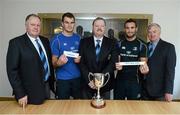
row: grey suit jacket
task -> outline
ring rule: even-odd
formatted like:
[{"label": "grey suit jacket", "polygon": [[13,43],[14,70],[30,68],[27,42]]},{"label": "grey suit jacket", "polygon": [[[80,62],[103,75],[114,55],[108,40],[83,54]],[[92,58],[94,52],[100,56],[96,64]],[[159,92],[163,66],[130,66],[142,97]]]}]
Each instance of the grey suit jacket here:
[{"label": "grey suit jacket", "polygon": [[149,59],[148,62],[149,70],[150,70],[146,78],[146,81],[145,86],[147,90],[149,95],[152,96],[160,97],[164,96],[165,93],[173,93],[174,79],[175,74],[176,58],[176,54],[174,45],[160,39],[152,55]]}]

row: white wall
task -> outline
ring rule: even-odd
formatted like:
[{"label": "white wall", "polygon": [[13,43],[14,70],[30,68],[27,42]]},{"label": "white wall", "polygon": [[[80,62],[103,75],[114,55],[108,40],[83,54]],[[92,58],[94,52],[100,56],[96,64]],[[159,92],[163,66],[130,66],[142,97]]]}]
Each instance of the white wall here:
[{"label": "white wall", "polygon": [[[6,71],[5,66],[6,68],[5,63],[6,53],[7,47],[7,43],[5,39],[9,39],[6,37],[5,38],[5,34],[9,34],[5,32],[5,29],[7,25],[2,23],[6,22],[4,21],[5,17],[4,19],[4,13],[5,9],[3,8],[6,7],[2,4],[5,2],[1,1],[0,2],[0,55],[1,53],[0,58],[0,66],[1,64],[0,69],[0,96],[10,96],[12,91],[7,79]],[[8,25],[10,29],[11,26]],[[6,23],[8,23],[7,21]]]},{"label": "white wall", "polygon": [[[3,41],[1,40],[2,36],[2,11],[3,13],[2,8],[3,10],[2,5],[2,1],[0,1],[0,40]],[[1,84],[2,81],[3,83],[2,77],[1,77],[3,74],[2,70],[3,66],[0,66],[0,86],[0,87],[4,86]],[[0,57],[1,61],[0,59],[0,65],[2,65],[2,55],[3,57],[2,52],[2,42],[0,42]]]},{"label": "white wall", "polygon": [[[175,40],[173,40],[174,44],[176,45],[177,59],[176,73],[175,80],[175,88],[174,93],[176,98],[177,97],[179,100],[180,98],[180,70],[179,72],[180,68],[180,59],[179,61],[180,57],[180,49],[179,51],[180,47],[180,44],[179,46],[180,42],[180,1],[177,3],[178,5],[177,13],[174,15],[177,15],[173,18],[171,19],[173,20],[175,20],[171,22],[177,23],[175,27],[177,26],[177,31],[174,31],[178,33],[178,34],[179,35],[175,36]],[[172,29],[172,30],[176,30],[174,29],[176,28]]]},{"label": "white wall", "polygon": [[[5,58],[7,50],[9,38],[10,39],[23,33],[24,33],[24,20],[26,16],[30,13],[61,13],[65,12],[82,13],[135,13],[142,13],[153,14],[153,21],[159,23],[162,27],[162,38],[176,45],[176,49],[177,54],[177,59],[180,57],[180,53],[177,49],[180,49],[180,36],[179,32],[180,28],[180,2],[177,0],[149,0],[151,1],[143,0],[52,0],[13,0],[4,0],[1,5],[2,5],[0,10],[2,15],[0,15],[0,24],[2,28],[0,37],[1,43],[0,49],[2,56],[1,54],[0,61],[2,67],[0,71],[1,75],[0,80],[0,96],[11,96],[11,88],[7,79],[5,63]],[[180,70],[180,63],[178,59],[177,61],[176,74],[175,84],[174,97],[180,99],[180,77],[179,79],[180,74],[177,70]]]}]

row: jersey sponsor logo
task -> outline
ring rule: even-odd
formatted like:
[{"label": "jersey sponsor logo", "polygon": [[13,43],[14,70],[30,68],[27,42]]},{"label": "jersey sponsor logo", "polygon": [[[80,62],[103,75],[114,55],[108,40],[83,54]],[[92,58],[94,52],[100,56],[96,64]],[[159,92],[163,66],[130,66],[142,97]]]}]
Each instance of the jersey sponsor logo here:
[{"label": "jersey sponsor logo", "polygon": [[128,57],[138,57],[138,55],[134,55],[126,54],[121,54],[121,56]]}]

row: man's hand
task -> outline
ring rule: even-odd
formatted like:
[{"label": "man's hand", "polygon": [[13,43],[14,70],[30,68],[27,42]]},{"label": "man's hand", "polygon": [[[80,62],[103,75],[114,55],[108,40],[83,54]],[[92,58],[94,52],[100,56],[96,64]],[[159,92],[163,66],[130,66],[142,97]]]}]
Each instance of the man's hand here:
[{"label": "man's hand", "polygon": [[143,74],[147,74],[149,72],[149,68],[147,64],[147,63],[144,64],[139,67],[141,73]]},{"label": "man's hand", "polygon": [[63,53],[59,58],[57,56],[53,55],[52,57],[52,61],[54,68],[61,66],[67,63],[68,59]]},{"label": "man's hand", "polygon": [[96,86],[95,86],[93,81],[90,81],[88,84],[90,88],[95,89],[96,89]]},{"label": "man's hand", "polygon": [[165,93],[165,101],[171,102],[172,100],[173,95],[169,93]]},{"label": "man's hand", "polygon": [[119,62],[117,62],[116,64],[115,62],[116,70],[122,70],[123,66],[119,64],[121,63]]},{"label": "man's hand", "polygon": [[66,64],[68,60],[68,59],[64,54],[60,56],[57,61],[57,65],[60,66]]},{"label": "man's hand", "polygon": [[23,97],[18,100],[19,105],[23,107],[23,111],[24,110],[26,105],[27,105],[28,101],[28,99],[27,95]]},{"label": "man's hand", "polygon": [[76,63],[80,63],[81,56],[78,56],[78,57],[74,59],[75,64]]}]

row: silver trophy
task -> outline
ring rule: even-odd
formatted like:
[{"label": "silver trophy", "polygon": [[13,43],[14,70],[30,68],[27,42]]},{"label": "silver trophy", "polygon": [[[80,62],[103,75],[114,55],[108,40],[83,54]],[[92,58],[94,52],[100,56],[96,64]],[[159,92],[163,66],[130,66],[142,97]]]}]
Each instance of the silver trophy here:
[{"label": "silver trophy", "polygon": [[[97,89],[97,95],[94,97],[93,98],[91,102],[91,105],[96,108],[101,108],[105,107],[105,101],[104,101],[102,97],[101,99],[100,92],[100,88],[106,85],[109,80],[110,76],[110,74],[108,73],[105,74],[101,73],[92,73],[90,72],[88,76],[89,80],[89,81],[93,81],[93,82]],[[105,79],[105,77],[107,77],[106,81],[104,81]]]}]

